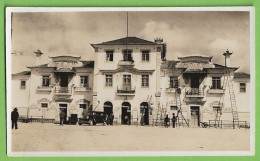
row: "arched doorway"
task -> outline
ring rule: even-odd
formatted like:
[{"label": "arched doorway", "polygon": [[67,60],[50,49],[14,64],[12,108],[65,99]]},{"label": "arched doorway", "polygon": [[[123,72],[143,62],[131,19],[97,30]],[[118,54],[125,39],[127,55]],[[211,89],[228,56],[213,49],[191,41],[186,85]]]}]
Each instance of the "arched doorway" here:
[{"label": "arched doorway", "polygon": [[130,126],[131,122],[131,104],[128,102],[123,102],[122,105],[121,109],[122,108],[121,123],[121,124],[125,124],[125,125],[129,124]]},{"label": "arched doorway", "polygon": [[149,106],[147,102],[142,102],[140,105],[140,112],[141,114],[144,118],[144,125],[149,125]]},{"label": "arched doorway", "polygon": [[104,113],[108,115],[108,116],[112,114],[113,112],[113,104],[111,102],[107,101],[108,102],[105,102],[103,107],[104,109]]}]

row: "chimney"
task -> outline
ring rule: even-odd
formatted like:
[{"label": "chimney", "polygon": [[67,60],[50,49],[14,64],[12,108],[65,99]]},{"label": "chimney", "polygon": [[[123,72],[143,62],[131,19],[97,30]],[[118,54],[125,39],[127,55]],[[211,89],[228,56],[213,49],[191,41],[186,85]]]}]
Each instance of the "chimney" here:
[{"label": "chimney", "polygon": [[154,42],[158,44],[162,44],[163,43],[163,39],[159,37],[158,37],[154,39]]},{"label": "chimney", "polygon": [[36,54],[36,61],[35,59],[36,63],[36,66],[40,65],[41,61],[40,63],[41,57],[42,53],[43,54],[39,49],[33,52]]},{"label": "chimney", "polygon": [[230,57],[232,54],[233,53],[229,52],[228,48],[225,53],[222,54],[225,56],[225,65],[226,67],[230,67],[231,63],[230,65]]}]

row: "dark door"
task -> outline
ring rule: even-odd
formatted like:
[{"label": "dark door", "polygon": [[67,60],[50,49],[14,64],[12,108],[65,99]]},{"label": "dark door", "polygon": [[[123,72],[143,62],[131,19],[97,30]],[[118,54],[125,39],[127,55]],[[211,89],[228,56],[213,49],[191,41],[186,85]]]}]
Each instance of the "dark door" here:
[{"label": "dark door", "polygon": [[61,80],[60,85],[62,87],[68,87],[68,75],[66,74],[61,74],[60,76]]},{"label": "dark door", "polygon": [[121,120],[121,124],[127,125],[129,121],[129,124],[131,124],[131,108],[129,107],[122,107],[122,113]]},{"label": "dark door", "polygon": [[198,127],[200,124],[200,117],[199,110],[199,106],[191,106],[190,109],[191,114],[190,121],[190,126],[194,127]]},{"label": "dark door", "polygon": [[191,77],[191,88],[199,88],[199,76],[198,76],[194,74],[192,75],[191,75],[190,79]]},{"label": "dark door", "polygon": [[67,104],[59,104],[60,109],[60,113],[62,109],[65,114],[64,123],[67,123]]},{"label": "dark door", "polygon": [[149,125],[149,109],[147,105],[144,110],[144,121],[145,125]]},{"label": "dark door", "polygon": [[77,123],[78,119],[78,118],[77,114],[71,114],[70,123],[74,125]]}]

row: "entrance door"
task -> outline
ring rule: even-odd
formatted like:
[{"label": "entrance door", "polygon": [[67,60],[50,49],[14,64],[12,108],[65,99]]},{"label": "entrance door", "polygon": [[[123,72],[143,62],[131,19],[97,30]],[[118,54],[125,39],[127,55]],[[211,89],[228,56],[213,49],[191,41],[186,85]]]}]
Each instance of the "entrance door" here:
[{"label": "entrance door", "polygon": [[144,125],[149,125],[149,107],[147,102],[142,102],[140,106],[141,106],[142,110],[141,112],[142,112],[144,118],[143,122],[144,120]]},{"label": "entrance door", "polygon": [[60,111],[61,113],[61,109],[65,114],[64,123],[67,123],[67,104],[59,104]]},{"label": "entrance door", "polygon": [[60,85],[62,87],[68,87],[68,75],[66,74],[61,74],[60,77],[61,78]]},{"label": "entrance door", "polygon": [[113,113],[113,106],[111,102],[108,101],[104,103],[104,113],[109,116]]},{"label": "entrance door", "polygon": [[197,127],[200,125],[200,119],[199,110],[199,106],[191,106],[190,109],[191,113],[190,122],[190,126]]},{"label": "entrance door", "polygon": [[127,125],[128,123],[130,126],[131,122],[131,106],[129,102],[123,102],[122,105],[122,111],[121,120],[121,124]]}]

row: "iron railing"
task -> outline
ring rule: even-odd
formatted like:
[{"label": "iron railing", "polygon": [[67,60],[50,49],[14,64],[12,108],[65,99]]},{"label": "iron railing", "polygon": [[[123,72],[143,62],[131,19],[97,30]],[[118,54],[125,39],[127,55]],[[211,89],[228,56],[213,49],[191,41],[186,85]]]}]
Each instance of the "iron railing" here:
[{"label": "iron railing", "polygon": [[129,86],[118,86],[117,89],[117,94],[135,94],[135,87]]}]

